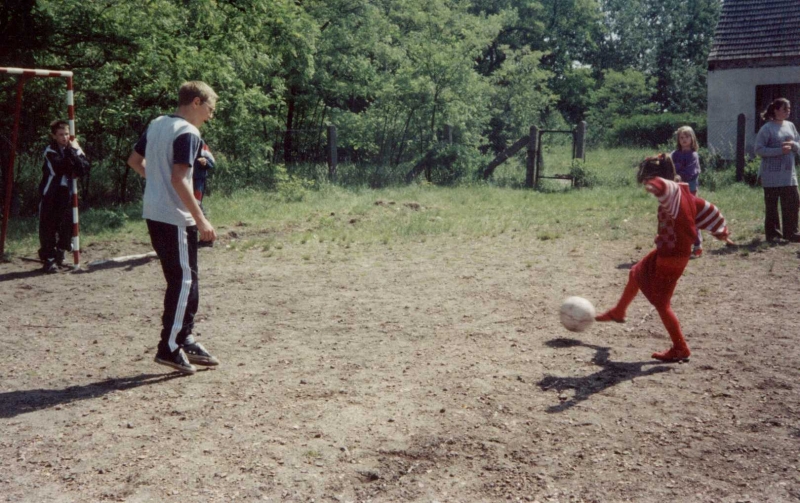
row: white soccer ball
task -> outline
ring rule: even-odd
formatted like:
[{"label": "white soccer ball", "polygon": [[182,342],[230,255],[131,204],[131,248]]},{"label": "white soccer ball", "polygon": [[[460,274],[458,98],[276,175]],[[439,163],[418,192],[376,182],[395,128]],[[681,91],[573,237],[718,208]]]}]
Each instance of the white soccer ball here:
[{"label": "white soccer ball", "polygon": [[560,310],[560,319],[563,326],[567,329],[574,332],[581,332],[585,330],[594,322],[595,315],[595,309],[591,302],[581,297],[574,296],[566,299],[562,304]]}]

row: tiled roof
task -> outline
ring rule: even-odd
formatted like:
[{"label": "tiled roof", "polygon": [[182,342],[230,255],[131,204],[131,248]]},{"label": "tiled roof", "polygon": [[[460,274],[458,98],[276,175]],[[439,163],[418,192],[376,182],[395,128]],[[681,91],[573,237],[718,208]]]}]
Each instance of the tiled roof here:
[{"label": "tiled roof", "polygon": [[800,56],[800,0],[724,0],[720,19],[716,28],[712,47],[708,58],[709,66],[728,65],[739,63],[751,65],[759,60],[763,62],[770,61],[770,66],[779,65],[782,59],[795,60]]}]

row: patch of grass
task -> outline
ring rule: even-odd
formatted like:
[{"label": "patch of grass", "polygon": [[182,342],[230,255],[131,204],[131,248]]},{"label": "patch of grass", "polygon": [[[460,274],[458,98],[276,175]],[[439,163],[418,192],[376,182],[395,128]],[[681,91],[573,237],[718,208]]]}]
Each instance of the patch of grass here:
[{"label": "patch of grass", "polygon": [[[517,239],[552,240],[571,235],[585,236],[591,240],[628,240],[649,245],[655,232],[657,202],[635,183],[635,165],[651,151],[642,149],[589,150],[583,171],[593,180],[593,186],[574,190],[562,187],[533,191],[514,187],[522,184],[510,183],[505,186],[480,182],[444,188],[422,183],[381,189],[348,188],[322,183],[315,189],[306,189],[302,198],[280,198],[273,193],[246,189],[227,196],[217,194],[205,200],[213,223],[224,240],[234,230],[239,238],[228,242],[232,250],[260,249],[265,253],[304,247],[330,243],[329,251],[376,245],[400,245],[405,242],[424,242],[438,238],[476,238],[512,235]],[[701,185],[699,195],[719,206],[728,220],[735,241],[747,243],[763,234],[763,194],[747,185],[719,182],[713,191]],[[120,209],[85,212],[86,223],[81,242],[124,240],[148,241],[146,227],[140,216],[141,206],[131,205]],[[34,217],[12,219],[6,248],[11,256],[31,254],[38,248],[37,221]],[[573,165],[569,147],[565,146],[545,151],[545,173],[567,173]],[[513,159],[498,168],[500,177],[524,179],[524,163]]]}]

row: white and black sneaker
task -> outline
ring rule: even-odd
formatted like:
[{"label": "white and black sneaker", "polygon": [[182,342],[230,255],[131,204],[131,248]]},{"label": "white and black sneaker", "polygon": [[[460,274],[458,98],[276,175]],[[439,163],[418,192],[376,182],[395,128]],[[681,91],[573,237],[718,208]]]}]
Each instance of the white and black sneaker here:
[{"label": "white and black sneaker", "polygon": [[197,369],[192,365],[181,347],[177,349],[177,350],[171,353],[157,353],[154,359],[155,362],[175,369],[184,374],[195,374]]},{"label": "white and black sneaker", "polygon": [[53,274],[58,272],[58,268],[55,259],[47,259],[44,263],[42,270],[45,274]]},{"label": "white and black sneaker", "polygon": [[190,362],[194,364],[206,366],[215,366],[220,364],[219,360],[213,356],[198,342],[191,342],[182,346],[182,348]]}]

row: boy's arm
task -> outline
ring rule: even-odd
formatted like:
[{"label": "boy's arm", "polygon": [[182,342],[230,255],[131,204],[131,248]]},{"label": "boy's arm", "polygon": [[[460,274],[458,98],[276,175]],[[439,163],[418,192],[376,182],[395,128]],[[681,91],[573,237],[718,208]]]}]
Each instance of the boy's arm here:
[{"label": "boy's arm", "polygon": [[189,182],[186,178],[187,173],[190,168],[190,164],[174,164],[171,177],[171,184],[181,200],[192,215],[196,223],[201,241],[215,241],[217,236],[214,228],[204,215],[198,203],[193,194],[192,188]]},{"label": "boy's arm", "polygon": [[128,159],[127,164],[142,177],[146,179],[146,159],[145,159],[147,144],[147,130],[145,133],[141,135],[139,139],[136,143]]},{"label": "boy's arm", "polygon": [[134,150],[131,153],[128,159],[127,164],[137,173],[142,177],[146,179],[146,159],[140,154]]},{"label": "boy's arm", "polygon": [[67,150],[71,163],[71,176],[83,176],[89,173],[90,168],[90,164],[84,153],[80,147],[76,139],[70,142],[70,145]]}]

